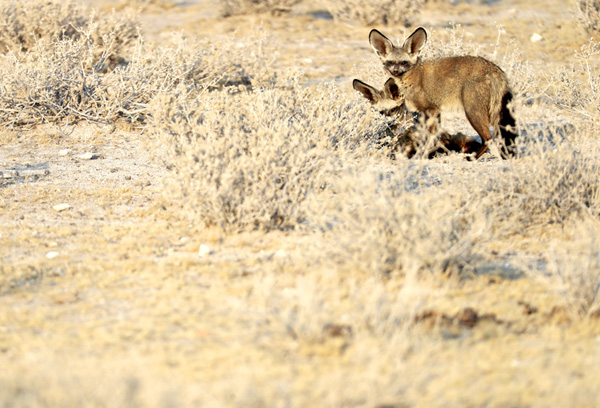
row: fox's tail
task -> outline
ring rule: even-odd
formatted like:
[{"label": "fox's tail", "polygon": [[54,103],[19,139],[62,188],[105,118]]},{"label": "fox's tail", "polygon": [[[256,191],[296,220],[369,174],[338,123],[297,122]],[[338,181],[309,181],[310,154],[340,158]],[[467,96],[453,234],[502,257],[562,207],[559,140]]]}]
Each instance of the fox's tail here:
[{"label": "fox's tail", "polygon": [[508,89],[503,96],[501,102],[499,126],[500,134],[504,142],[501,151],[502,158],[505,159],[515,156],[516,150],[515,140],[517,136],[516,129],[516,122],[507,105],[513,100],[513,93]]}]

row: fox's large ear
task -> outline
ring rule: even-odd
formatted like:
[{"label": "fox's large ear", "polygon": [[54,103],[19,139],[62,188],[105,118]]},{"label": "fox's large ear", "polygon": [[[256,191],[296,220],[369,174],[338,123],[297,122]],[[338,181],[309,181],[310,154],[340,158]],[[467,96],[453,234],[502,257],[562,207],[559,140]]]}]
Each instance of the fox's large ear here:
[{"label": "fox's large ear", "polygon": [[368,100],[372,103],[376,103],[380,96],[380,92],[371,86],[357,79],[353,79],[353,88],[359,92]]},{"label": "fox's large ear", "polygon": [[393,44],[390,40],[377,30],[373,29],[369,35],[369,41],[371,46],[378,56],[383,57],[387,55],[392,52],[394,48]]},{"label": "fox's large ear", "polygon": [[402,47],[407,53],[412,55],[417,53],[423,48],[427,41],[427,33],[423,27],[419,27],[406,39]]},{"label": "fox's large ear", "polygon": [[389,78],[386,82],[384,86],[384,91],[386,95],[390,98],[394,100],[398,100],[400,97],[400,91],[398,86],[393,78]]}]

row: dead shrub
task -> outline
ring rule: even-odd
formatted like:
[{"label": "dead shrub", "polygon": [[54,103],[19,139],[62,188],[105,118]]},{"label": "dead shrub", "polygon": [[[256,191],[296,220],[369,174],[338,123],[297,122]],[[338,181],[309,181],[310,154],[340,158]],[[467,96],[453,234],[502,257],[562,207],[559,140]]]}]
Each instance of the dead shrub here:
[{"label": "dead shrub", "polygon": [[81,118],[104,121],[113,119],[116,106],[108,91],[112,77],[101,72],[107,62],[104,57],[95,62],[96,48],[83,40],[68,39],[53,43],[52,48],[40,40],[23,59],[17,52],[0,58],[0,72],[3,77],[0,93],[0,123],[4,125],[37,124],[69,118]]},{"label": "dead shrub", "polygon": [[174,203],[180,203],[195,221],[208,225],[216,225],[227,231],[258,228],[267,230],[292,228],[307,222],[307,214],[304,202],[310,195],[327,187],[329,176],[341,170],[353,154],[358,154],[364,141],[383,130],[386,125],[381,117],[368,114],[364,105],[354,100],[345,103],[340,89],[333,85],[311,88],[301,87],[296,78],[286,81],[280,78],[279,82],[284,88],[269,88],[235,94],[227,92],[206,92],[195,99],[165,95],[157,99],[153,106],[153,126],[160,146],[170,146],[166,164],[172,171],[170,199]]},{"label": "dead shrub", "polygon": [[584,221],[580,219],[573,225],[568,227],[565,232],[569,239],[558,242],[553,242],[542,255],[546,267],[542,270],[533,267],[529,268],[529,275],[533,278],[537,279],[547,286],[551,292],[557,293],[567,311],[572,318],[579,319],[600,313],[600,244],[599,240],[600,232],[597,220]]},{"label": "dead shrub", "polygon": [[221,10],[222,16],[227,17],[235,15],[241,15],[257,13],[270,13],[276,15],[289,12],[294,5],[300,3],[301,0],[223,0],[221,3]]},{"label": "dead shrub", "polygon": [[112,67],[130,60],[128,55],[139,36],[138,23],[134,17],[125,13],[118,13],[96,15],[95,11],[89,9],[74,1],[36,0],[24,2],[13,0],[0,0],[0,52],[29,51],[34,49],[37,43],[41,42],[50,48],[56,41],[85,39],[95,43],[99,52],[96,56],[97,59],[101,58],[103,49],[109,48],[109,42],[111,51],[109,62]]},{"label": "dead shrub", "polygon": [[121,9],[131,7],[146,11],[147,10],[153,11],[154,10],[158,10],[156,11],[173,8],[185,2],[182,0],[121,0],[118,8]]},{"label": "dead shrub", "polygon": [[516,233],[520,234],[532,228],[555,223],[565,224],[573,219],[584,216],[600,217],[600,165],[595,158],[599,153],[597,148],[579,149],[569,140],[578,129],[570,127],[565,131],[556,131],[551,135],[545,134],[547,129],[539,131],[545,139],[541,139],[538,133],[536,141],[527,143],[525,149],[529,155],[499,172],[482,178],[481,188],[474,190],[471,201],[478,203],[480,209],[487,214],[499,238],[505,238]]},{"label": "dead shrub", "polygon": [[421,0],[376,0],[372,1],[358,0],[344,0],[340,1],[330,0],[324,0],[323,5],[333,16],[336,20],[348,23],[365,25],[369,26],[381,24],[386,25],[395,25],[399,24],[407,26],[411,24],[413,20],[418,14],[424,2]]},{"label": "dead shrub", "polygon": [[590,33],[600,34],[600,1],[596,0],[576,0],[576,4],[579,10],[579,21],[582,26]]},{"label": "dead shrub", "polygon": [[449,187],[445,184],[439,185],[439,179],[431,173],[426,162],[406,161],[392,169],[379,169],[373,165],[357,168],[355,173],[347,171],[334,181],[332,189],[315,197],[314,212],[321,215],[320,221],[323,229],[330,238],[336,261],[348,268],[387,275],[394,274],[421,276],[425,273],[441,275],[457,275],[470,270],[482,257],[488,237],[485,231],[485,220],[481,219],[476,208],[461,197],[469,195],[460,185]]},{"label": "dead shrub", "polygon": [[139,40],[130,55],[131,63],[112,69],[108,68],[114,43],[108,39],[102,46],[85,36],[78,39],[62,39],[49,44],[42,40],[38,41],[28,53],[16,52],[0,57],[0,74],[4,77],[0,89],[0,124],[7,126],[36,124],[67,119],[71,121],[86,120],[110,123],[120,119],[136,123],[144,123],[149,113],[148,104],[158,93],[172,91],[182,84],[188,95],[197,94],[200,90],[256,86],[270,76],[264,58],[258,53],[243,53],[241,57],[235,57],[235,50],[242,46],[254,46],[257,39],[242,43],[228,40],[217,42],[207,40],[191,42],[179,37],[174,38],[172,43],[161,47],[151,47]]},{"label": "dead shrub", "polygon": [[600,125],[600,74],[595,62],[600,52],[600,43],[591,38],[575,55],[574,62],[557,70],[549,76],[546,94],[556,105],[567,109],[581,119],[596,128]]}]

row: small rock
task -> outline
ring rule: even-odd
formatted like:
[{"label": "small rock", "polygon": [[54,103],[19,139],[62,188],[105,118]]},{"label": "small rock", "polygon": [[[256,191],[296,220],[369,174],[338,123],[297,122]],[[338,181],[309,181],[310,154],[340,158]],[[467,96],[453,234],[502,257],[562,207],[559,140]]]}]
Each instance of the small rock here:
[{"label": "small rock", "polygon": [[538,310],[537,307],[530,305],[530,304],[523,301],[519,301],[518,304],[518,305],[523,306],[523,313],[526,315],[530,315],[536,313],[537,313]]},{"label": "small rock", "polygon": [[71,152],[71,149],[63,149],[59,151],[59,155],[61,156],[65,156]]},{"label": "small rock", "polygon": [[539,41],[543,40],[543,38],[540,34],[536,33],[535,33],[530,37],[530,41],[533,43],[539,42]]},{"label": "small rock", "polygon": [[287,251],[283,249],[279,249],[279,250],[275,252],[274,257],[280,259],[288,257],[288,255]]},{"label": "small rock", "polygon": [[51,251],[46,254],[46,258],[51,259],[53,259],[57,257],[60,253],[57,251]]},{"label": "small rock", "polygon": [[474,309],[467,307],[461,311],[457,314],[456,318],[460,324],[461,324],[468,327],[474,327],[478,320],[478,316],[476,311]]},{"label": "small rock", "polygon": [[205,244],[201,244],[199,248],[198,255],[201,257],[205,257],[209,255],[212,255],[214,252],[209,246]]},{"label": "small rock", "polygon": [[59,204],[55,205],[52,207],[55,211],[60,212],[71,209],[72,207],[71,205],[66,203],[61,203],[63,204]]},{"label": "small rock", "polygon": [[323,330],[325,335],[329,337],[351,337],[353,333],[352,327],[344,324],[329,323],[324,326]]},{"label": "small rock", "polygon": [[77,157],[83,160],[94,160],[99,158],[99,156],[95,154],[90,152],[87,152]]}]

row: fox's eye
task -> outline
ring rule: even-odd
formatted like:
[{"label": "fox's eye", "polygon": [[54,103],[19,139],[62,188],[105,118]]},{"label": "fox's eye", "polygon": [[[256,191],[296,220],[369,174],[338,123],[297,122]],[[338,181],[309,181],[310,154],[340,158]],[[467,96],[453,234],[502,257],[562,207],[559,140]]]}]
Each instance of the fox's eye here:
[{"label": "fox's eye", "polygon": [[410,66],[410,63],[407,61],[403,61],[399,63],[402,67],[406,67],[405,68]]}]

